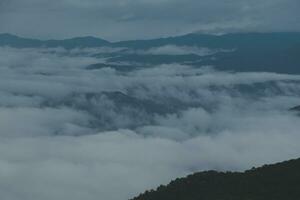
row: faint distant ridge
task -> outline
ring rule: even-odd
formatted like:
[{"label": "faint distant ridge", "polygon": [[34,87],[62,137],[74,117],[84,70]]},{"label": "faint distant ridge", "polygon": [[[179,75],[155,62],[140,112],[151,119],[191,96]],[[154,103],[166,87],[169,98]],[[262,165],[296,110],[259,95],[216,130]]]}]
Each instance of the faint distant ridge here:
[{"label": "faint distant ridge", "polygon": [[212,48],[232,48],[257,47],[257,45],[274,45],[278,46],[283,45],[289,45],[297,43],[300,44],[300,32],[280,32],[260,33],[232,33],[221,35],[216,35],[196,33],[192,33],[180,36],[169,37],[161,38],[146,40],[134,40],[117,42],[112,45],[120,47],[143,48],[155,47],[159,46],[168,45],[173,44],[171,45],[185,46],[183,45],[192,46],[198,46]]},{"label": "faint distant ridge", "polygon": [[18,48],[35,48],[48,47],[46,48],[62,47],[67,49],[80,48],[89,48],[105,46],[109,46],[110,42],[107,41],[102,39],[90,36],[82,37],[77,37],[69,39],[59,40],[45,40],[31,39],[19,37],[11,34],[5,33],[4,34],[0,34],[0,46],[8,46]]},{"label": "faint distant ridge", "polygon": [[290,46],[291,44],[299,46],[300,44],[300,33],[296,32],[276,32],[274,33],[233,33],[221,35],[214,35],[195,33],[188,34],[180,36],[169,37],[145,40],[134,40],[115,42],[110,42],[106,40],[92,36],[78,37],[60,40],[43,40],[23,38],[9,33],[0,33],[0,46],[7,46],[23,48],[30,47],[64,47],[69,49],[72,48],[99,47],[106,46],[121,47],[125,47],[139,49],[145,49],[167,45],[190,46],[196,46],[212,48],[254,48],[258,46],[262,46],[266,47],[268,45],[274,47]]},{"label": "faint distant ridge", "polygon": [[216,54],[201,57],[194,55],[174,56],[170,58],[166,56],[158,55],[140,55],[130,56],[124,55],[112,60],[115,62],[120,61],[127,61],[139,62],[142,60],[152,63],[158,64],[165,63],[188,63],[195,67],[208,66],[214,66],[216,69],[228,71],[257,72],[270,72],[294,74],[300,74],[300,33],[296,32],[275,32],[271,33],[233,33],[222,35],[213,35],[194,33],[181,36],[154,39],[150,40],[142,40],[124,41],[112,44],[115,46],[137,49],[148,49],[167,45],[182,46],[203,47],[211,49],[221,49],[234,50],[231,52],[220,52]]},{"label": "faint distant ridge", "polygon": [[61,40],[49,40],[45,41],[47,47],[54,47],[61,46],[68,49],[75,48],[89,48],[106,46],[110,46],[111,43],[105,40],[98,38],[90,36],[85,36],[87,37],[77,37],[69,39]]},{"label": "faint distant ridge", "polygon": [[[254,72],[271,72],[291,74],[300,74],[300,33],[296,32],[275,32],[273,33],[233,33],[222,35],[212,35],[195,33],[179,36],[170,37],[145,40],[135,40],[116,42],[111,42],[98,38],[89,36],[87,37],[79,37],[62,40],[42,40],[28,39],[9,34],[0,34],[0,46],[9,46],[19,48],[61,47],[66,49],[104,47],[113,47],[129,49],[134,53],[119,52],[107,54],[107,62],[114,63],[135,63],[140,66],[151,65],[173,64],[174,63],[195,66],[193,67],[214,66],[216,69],[225,71]],[[165,46],[178,47],[206,48],[216,50],[216,54],[203,56],[191,53],[182,55],[175,55],[161,54],[157,55],[151,54],[141,54],[133,52],[141,52]]]},{"label": "faint distant ridge", "polygon": [[133,199],[134,200],[300,200],[300,159],[292,160],[272,165],[268,165],[258,168],[254,168],[243,173],[207,171],[191,175],[185,178],[177,179],[166,186],[161,186],[156,190],[148,191]]},{"label": "faint distant ridge", "polygon": [[43,44],[43,42],[39,40],[35,39],[32,39],[22,38],[11,34],[5,33],[1,34],[0,35],[0,46],[7,46],[20,48],[35,47],[41,47]]}]

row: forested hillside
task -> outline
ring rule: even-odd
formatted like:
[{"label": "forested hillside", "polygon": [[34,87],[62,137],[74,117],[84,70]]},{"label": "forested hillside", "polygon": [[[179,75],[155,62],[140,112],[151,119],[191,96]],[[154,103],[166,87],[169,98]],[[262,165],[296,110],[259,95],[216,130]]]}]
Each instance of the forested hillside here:
[{"label": "forested hillside", "polygon": [[300,159],[272,165],[267,165],[260,168],[252,169],[243,173],[224,172],[208,171],[194,174],[184,178],[173,181],[168,186],[161,186],[155,191],[148,191],[132,200],[296,200],[300,199]]}]

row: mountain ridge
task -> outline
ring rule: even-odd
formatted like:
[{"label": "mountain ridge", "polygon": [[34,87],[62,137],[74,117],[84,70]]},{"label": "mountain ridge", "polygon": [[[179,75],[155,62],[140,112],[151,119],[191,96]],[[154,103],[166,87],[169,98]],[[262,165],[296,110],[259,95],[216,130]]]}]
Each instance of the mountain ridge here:
[{"label": "mountain ridge", "polygon": [[[107,58],[107,62],[114,63],[135,63],[141,66],[148,65],[152,66],[157,65],[178,63],[177,64],[189,65],[195,67],[212,66],[218,70],[225,71],[254,72],[271,72],[289,74],[300,74],[300,32],[271,32],[269,33],[234,33],[222,35],[194,34],[195,33],[178,36],[154,39],[150,40],[135,40],[116,42],[111,42],[98,38],[90,36],[73,38],[61,40],[40,40],[28,39],[9,34],[0,34],[0,46],[9,46],[19,48],[23,48],[62,47],[66,49],[108,47],[126,49],[123,51],[109,52],[105,55],[93,55],[94,57],[103,56]],[[173,48],[184,51],[185,47],[196,49],[206,48],[216,52],[211,55],[184,54],[180,55],[164,54],[152,54],[151,51],[156,51],[167,46],[168,51]]]},{"label": "mountain ridge", "polygon": [[[231,47],[235,47],[231,45],[236,42],[234,38],[248,42],[248,41],[244,39],[255,38],[260,38],[260,42],[264,40],[270,40],[281,39],[281,37],[290,38],[289,40],[293,40],[297,39],[300,43],[300,32],[269,32],[265,33],[253,32],[247,33],[231,33],[220,35],[193,33],[177,36],[166,37],[150,39],[132,40],[127,40],[115,42],[111,42],[107,40],[100,38],[92,36],[83,36],[73,37],[65,39],[52,39],[44,40],[22,37],[13,34],[7,33],[0,33],[0,47],[5,45],[15,47],[57,47],[60,43],[64,48],[64,43],[75,42],[73,45],[69,44],[68,48],[85,47],[99,47],[107,45],[112,46],[120,47],[124,46],[128,47],[145,48],[149,47],[166,45],[175,43],[179,45],[182,44],[189,45],[193,44],[198,45],[202,43],[202,46],[206,46],[208,44],[211,46],[217,46],[218,40],[228,40],[222,45]],[[84,45],[76,44],[76,40],[78,42],[83,42]],[[11,40],[16,40],[14,42]],[[30,46],[30,41],[32,43]]]},{"label": "mountain ridge", "polygon": [[0,36],[0,46],[7,46],[19,48],[34,48],[51,47],[63,47],[67,49],[80,48],[99,47],[104,46],[112,44],[111,43],[105,40],[91,36],[75,37],[67,39],[57,40],[58,39],[43,40],[20,37],[12,34],[6,33],[1,33]]},{"label": "mountain ridge", "polygon": [[268,199],[277,200],[296,200],[300,199],[300,159],[291,160],[271,165],[267,165],[242,172],[227,172],[207,171],[193,174],[184,178],[176,179],[166,186],[160,186],[155,190],[147,191],[131,200],[264,200]]}]

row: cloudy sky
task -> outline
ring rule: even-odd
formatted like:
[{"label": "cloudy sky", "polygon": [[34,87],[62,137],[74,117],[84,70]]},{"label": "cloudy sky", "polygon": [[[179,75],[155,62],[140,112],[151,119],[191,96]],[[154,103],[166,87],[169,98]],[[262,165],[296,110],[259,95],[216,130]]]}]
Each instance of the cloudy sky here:
[{"label": "cloudy sky", "polygon": [[76,0],[0,0],[0,32],[8,32],[28,37],[43,38],[63,38],[75,36],[92,35],[111,40],[119,40],[141,38],[151,38],[161,36],[175,35],[198,31],[203,32],[222,33],[236,31],[300,31],[300,16],[298,10],[300,4],[300,0],[225,0],[221,1],[217,0],[86,0],[84,1]]}]

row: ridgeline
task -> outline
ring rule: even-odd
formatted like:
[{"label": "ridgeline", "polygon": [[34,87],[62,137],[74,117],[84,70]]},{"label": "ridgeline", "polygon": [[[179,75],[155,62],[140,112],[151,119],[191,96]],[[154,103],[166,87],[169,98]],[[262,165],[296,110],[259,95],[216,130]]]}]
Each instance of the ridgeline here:
[{"label": "ridgeline", "polygon": [[198,173],[173,181],[168,186],[161,186],[156,190],[148,191],[131,200],[300,200],[300,159],[296,160],[292,160],[272,165],[268,165],[258,168],[254,168],[243,173],[231,172],[223,172],[209,171]]}]

